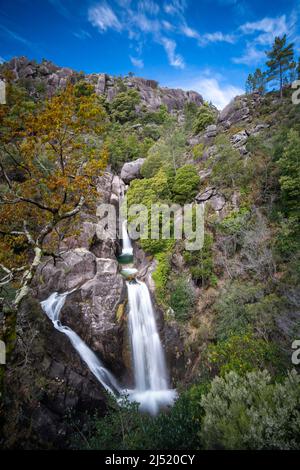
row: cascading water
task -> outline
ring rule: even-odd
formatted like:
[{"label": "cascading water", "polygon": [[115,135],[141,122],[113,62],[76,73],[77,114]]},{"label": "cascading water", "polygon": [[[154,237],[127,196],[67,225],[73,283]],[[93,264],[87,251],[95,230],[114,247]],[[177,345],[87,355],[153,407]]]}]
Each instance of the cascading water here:
[{"label": "cascading water", "polygon": [[125,219],[122,223],[122,255],[128,255],[132,256],[133,254],[133,250],[130,239],[128,235],[127,226],[127,222]]},{"label": "cascading water", "polygon": [[[70,292],[60,294],[56,292],[51,295],[41,303],[42,308],[57,330],[65,334],[69,339],[75,349],[97,379],[107,391],[118,398],[118,402],[122,404],[123,396],[127,396],[130,400],[140,404],[140,409],[156,415],[160,407],[172,405],[177,396],[176,390],[168,389],[168,379],[163,348],[159,336],[149,290],[145,283],[133,279],[138,270],[132,266],[133,250],[130,238],[127,229],[127,223],[125,219],[122,223],[122,234],[123,244],[121,257],[125,258],[126,265],[121,272],[125,277],[132,280],[127,281],[129,308],[129,333],[132,351],[135,388],[130,390],[121,388],[112,374],[104,366],[96,355],[72,329],[61,324],[59,317],[67,296]],[[124,199],[124,191],[121,187],[120,199]],[[130,260],[130,265],[127,260]]]},{"label": "cascading water", "polygon": [[[152,414],[156,414],[161,406],[171,405],[174,401],[176,397],[176,390],[172,390],[168,388],[168,380],[167,371],[163,349],[158,332],[155,317],[155,313],[153,308],[149,291],[145,283],[135,280],[127,281],[127,285],[129,305],[129,316],[128,320],[133,362],[133,366],[135,382],[135,389],[130,391],[129,398],[133,401],[140,403],[140,409],[147,411]],[[123,240],[122,255],[134,254],[130,238],[127,231],[127,224],[125,219],[122,225],[122,236]],[[132,276],[138,271],[130,265],[122,270],[125,276]],[[121,200],[125,195],[121,193]]]},{"label": "cascading water", "polygon": [[164,354],[157,328],[154,311],[151,300],[149,291],[145,283],[139,281],[131,282],[127,282],[129,305],[129,333],[131,341],[135,384],[135,388],[130,395],[130,399],[139,403],[141,409],[149,412],[152,414],[156,414],[161,406],[166,406],[172,404],[176,397],[176,391],[168,389],[168,380]]},{"label": "cascading water", "polygon": [[115,378],[103,365],[96,355],[72,329],[61,324],[59,317],[62,308],[69,292],[61,294],[56,292],[51,294],[48,298],[41,303],[42,308],[57,330],[65,334],[69,339],[75,349],[91,371],[107,391],[114,395],[119,394],[120,392],[120,388]]}]

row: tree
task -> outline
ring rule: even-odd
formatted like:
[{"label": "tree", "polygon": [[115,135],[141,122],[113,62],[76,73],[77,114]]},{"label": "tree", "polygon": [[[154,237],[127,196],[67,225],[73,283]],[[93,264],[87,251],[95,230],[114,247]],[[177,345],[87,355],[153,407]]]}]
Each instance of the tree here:
[{"label": "tree", "polygon": [[253,74],[249,74],[247,78],[245,86],[246,92],[248,94],[250,94],[254,92],[255,90],[254,79]]},{"label": "tree", "polygon": [[[123,123],[134,120],[136,117],[136,107],[140,101],[140,96],[137,90],[131,89],[127,91],[122,91],[117,94],[112,100],[110,105],[110,109],[113,120],[118,122]],[[124,87],[124,84],[121,80],[121,83]]]},{"label": "tree", "polygon": [[286,34],[281,38],[276,36],[272,49],[272,50],[265,52],[269,60],[266,63],[268,69],[268,74],[267,81],[272,81],[276,80],[279,81],[280,97],[282,100],[283,92],[284,78],[288,72],[290,72],[293,65],[293,56],[294,58],[293,44],[291,43],[287,45],[287,39]]},{"label": "tree", "polygon": [[300,57],[298,58],[297,71],[297,79],[300,80]]},{"label": "tree", "polygon": [[200,108],[197,113],[196,117],[193,124],[193,130],[194,134],[198,134],[202,131],[209,125],[214,123],[216,118],[215,117],[215,113],[211,106],[205,103],[204,104],[204,105],[200,107]]},{"label": "tree", "polygon": [[176,174],[172,190],[174,195],[174,200],[176,203],[183,204],[192,201],[195,196],[196,196],[200,180],[197,170],[194,165],[186,165],[180,168],[179,168]]},{"label": "tree", "polygon": [[260,70],[262,69],[257,68],[254,74],[249,74],[246,83],[246,92],[249,93],[258,92],[262,95],[265,91],[265,84],[266,78],[265,73]]},{"label": "tree", "polygon": [[76,216],[85,204],[92,204],[96,193],[94,177],[104,169],[107,159],[107,153],[101,138],[106,124],[106,114],[95,95],[76,97],[73,87],[69,84],[62,93],[48,101],[38,113],[28,113],[23,124],[12,114],[17,111],[6,105],[0,116],[1,140],[1,157],[0,168],[2,175],[2,189],[0,197],[0,231],[2,286],[14,281],[18,288],[14,303],[16,309],[27,292],[31,281],[43,255],[47,253],[57,256],[57,233],[60,226],[66,224],[65,230],[70,225],[68,221]]},{"label": "tree", "polygon": [[293,370],[282,383],[272,383],[270,374],[265,371],[249,372],[243,377],[232,371],[223,378],[217,377],[212,381],[211,388],[208,394],[202,397],[201,402],[205,413],[200,434],[203,440],[205,448],[212,449],[279,449],[283,450],[298,449],[300,444],[299,422],[300,418],[300,376]]}]

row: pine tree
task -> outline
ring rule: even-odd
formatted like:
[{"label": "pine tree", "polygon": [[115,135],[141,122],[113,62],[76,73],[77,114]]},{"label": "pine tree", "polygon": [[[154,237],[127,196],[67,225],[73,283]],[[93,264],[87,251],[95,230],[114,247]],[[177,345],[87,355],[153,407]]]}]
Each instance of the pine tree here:
[{"label": "pine tree", "polygon": [[293,55],[294,57],[293,45],[292,43],[287,45],[287,39],[286,34],[281,38],[276,36],[273,46],[272,50],[265,52],[269,60],[265,63],[269,69],[268,72],[268,81],[278,80],[279,82],[280,96],[282,100],[283,90],[284,78],[289,71],[290,73],[293,63]]},{"label": "pine tree", "polygon": [[265,72],[262,72],[261,69],[257,68],[255,72],[253,77],[254,79],[254,85],[255,91],[259,92],[260,94],[264,94],[265,90],[266,82],[266,76]]},{"label": "pine tree", "polygon": [[247,79],[246,82],[245,86],[246,90],[246,93],[249,94],[254,92],[254,78],[252,74],[249,74]]}]

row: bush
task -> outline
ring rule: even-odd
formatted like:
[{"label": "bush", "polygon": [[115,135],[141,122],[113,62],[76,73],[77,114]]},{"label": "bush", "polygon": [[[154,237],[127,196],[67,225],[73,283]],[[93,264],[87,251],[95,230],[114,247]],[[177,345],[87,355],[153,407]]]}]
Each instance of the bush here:
[{"label": "bush", "polygon": [[200,180],[197,170],[194,165],[185,165],[177,170],[175,177],[173,186],[172,190],[174,195],[173,198],[176,203],[182,204],[192,202],[197,193]]},{"label": "bush", "polygon": [[271,336],[276,328],[275,323],[276,319],[280,313],[282,305],[281,299],[274,294],[267,294],[264,288],[261,284],[243,283],[236,281],[230,284],[221,294],[218,301],[216,302],[215,307],[217,313],[216,326],[216,332],[218,340],[223,340],[228,338],[233,334],[240,334],[246,331],[249,326],[254,328],[254,331],[264,338]]},{"label": "bush", "polygon": [[216,276],[214,274],[214,266],[212,249],[213,243],[213,237],[209,234],[204,234],[204,242],[203,246],[201,250],[189,251],[183,251],[183,257],[185,261],[189,267],[192,277],[195,282],[203,287],[216,284],[217,280]]},{"label": "bush", "polygon": [[126,123],[126,122],[134,120],[137,116],[136,111],[136,107],[140,102],[140,96],[137,90],[130,90],[126,91],[122,91],[116,95],[113,99],[110,104],[110,112],[113,120],[121,123],[122,124]]},{"label": "bush", "polygon": [[202,394],[206,390],[204,386],[193,387],[190,391],[183,392],[175,403],[173,407],[160,413],[157,417],[152,417],[146,414],[141,414],[138,410],[137,404],[128,403],[124,406],[120,407],[115,404],[104,418],[93,417],[91,423],[89,435],[86,436],[81,433],[77,435],[72,447],[93,450],[152,450],[150,449],[173,450],[198,449],[200,445],[199,437],[198,433],[199,429],[199,423],[202,413],[202,408],[200,404]]},{"label": "bush", "polygon": [[300,449],[300,433],[299,429],[300,415],[300,376],[293,370],[282,383],[272,384],[270,374],[265,371],[249,372],[243,377],[234,372],[230,372],[223,378],[217,377],[212,381],[211,389],[207,395],[202,397],[201,404],[204,409],[205,414],[200,435],[206,449]]},{"label": "bush", "polygon": [[170,305],[173,310],[175,314],[175,318],[179,321],[184,321],[188,319],[192,312],[194,307],[194,303],[195,299],[194,292],[189,283],[185,278],[181,277],[174,282],[171,288]]},{"label": "bush", "polygon": [[198,111],[195,119],[193,123],[193,130],[194,134],[198,134],[205,129],[208,125],[216,123],[215,122],[215,115],[213,111],[209,106],[209,105],[204,104]]},{"label": "bush", "polygon": [[241,374],[252,371],[256,369],[263,369],[267,368],[271,370],[275,367],[279,370],[281,365],[278,352],[275,344],[255,337],[252,332],[248,332],[240,335],[232,335],[226,340],[218,342],[216,345],[210,345],[208,349],[208,359],[212,367],[216,369],[216,373],[224,376],[227,372],[232,371]]}]

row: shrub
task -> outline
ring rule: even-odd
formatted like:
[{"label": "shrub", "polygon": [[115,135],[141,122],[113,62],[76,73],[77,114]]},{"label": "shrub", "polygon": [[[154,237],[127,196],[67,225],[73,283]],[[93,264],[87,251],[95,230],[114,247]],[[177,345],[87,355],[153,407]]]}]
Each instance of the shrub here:
[{"label": "shrub", "polygon": [[224,341],[220,341],[214,345],[210,345],[208,349],[208,359],[211,364],[221,376],[224,376],[227,372],[232,371],[242,374],[258,369],[262,369],[266,368],[271,369],[274,367],[280,369],[280,361],[278,352],[275,344],[256,337],[250,331],[240,335],[233,335]]},{"label": "shrub", "polygon": [[216,323],[216,330],[217,338],[221,340],[227,339],[233,334],[239,334],[245,331],[250,326],[254,327],[254,331],[264,338],[271,336],[275,328],[275,321],[281,310],[282,303],[281,299],[274,294],[266,294],[264,288],[261,284],[245,283],[234,281],[223,291],[215,305],[217,314]]},{"label": "shrub", "polygon": [[215,121],[215,115],[213,111],[209,106],[209,105],[204,104],[198,111],[195,119],[193,123],[193,130],[194,134],[198,134],[202,131],[209,125],[214,123]]},{"label": "shrub", "polygon": [[173,310],[175,314],[175,318],[180,321],[184,321],[188,319],[193,310],[195,297],[194,292],[189,283],[183,276],[174,282],[171,288],[170,305]]},{"label": "shrub", "polygon": [[136,112],[136,107],[140,102],[140,96],[138,91],[131,89],[127,91],[122,91],[116,95],[113,99],[110,104],[110,109],[111,115],[113,120],[117,121],[123,124],[128,121],[131,121],[135,119],[137,115]]},{"label": "shrub", "polygon": [[206,449],[299,449],[300,441],[299,423],[300,419],[300,376],[293,370],[282,383],[272,384],[270,374],[265,371],[257,371],[241,376],[234,372],[230,372],[223,378],[217,377],[212,381],[211,389],[207,395],[202,397],[201,403],[204,409],[205,414],[200,435]]},{"label": "shrub", "polygon": [[200,180],[197,170],[194,165],[186,165],[178,169],[176,173],[172,190],[174,195],[173,198],[176,203],[182,204],[190,202],[193,200],[197,193],[198,188]]},{"label": "shrub", "polygon": [[215,285],[217,281],[216,277],[214,274],[214,266],[212,249],[213,243],[213,237],[209,234],[204,234],[204,242],[203,246],[201,250],[189,251],[185,250],[183,253],[183,257],[185,261],[188,265],[193,279],[196,283],[201,285],[202,287],[206,287],[210,285]]}]

